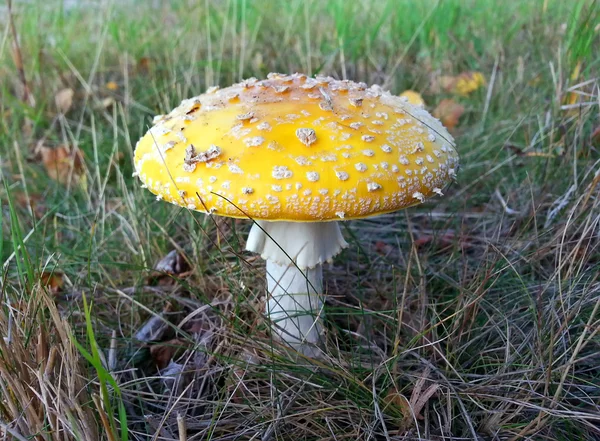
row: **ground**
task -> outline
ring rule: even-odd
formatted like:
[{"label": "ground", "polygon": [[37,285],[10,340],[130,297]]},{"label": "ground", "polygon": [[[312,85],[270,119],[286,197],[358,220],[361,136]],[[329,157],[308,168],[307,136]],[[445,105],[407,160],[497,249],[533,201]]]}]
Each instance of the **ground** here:
[{"label": "ground", "polygon": [[[0,432],[9,439],[80,440],[152,439],[467,440],[600,440],[600,148],[599,91],[600,4],[594,1],[458,1],[363,0],[207,1],[99,2],[9,1],[0,14],[5,30],[0,37],[0,209],[1,292],[0,329]],[[155,116],[167,112],[183,99],[253,76],[299,71],[379,84],[396,94],[409,90],[420,93],[426,108],[442,120],[455,137],[462,164],[456,180],[441,197],[398,213],[342,224],[349,247],[325,268],[327,291],[327,356],[320,360],[299,358],[273,341],[261,312],[264,306],[264,262],[242,248],[251,222],[222,220],[157,201],[132,175],[132,150]]]}]

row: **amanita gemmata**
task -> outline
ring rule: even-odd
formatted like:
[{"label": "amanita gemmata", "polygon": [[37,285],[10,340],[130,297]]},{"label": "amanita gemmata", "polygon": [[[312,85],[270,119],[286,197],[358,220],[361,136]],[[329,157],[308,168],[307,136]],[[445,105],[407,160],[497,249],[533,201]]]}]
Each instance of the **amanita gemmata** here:
[{"label": "amanita gemmata", "polygon": [[323,331],[323,264],[332,260],[346,245],[338,222],[391,212],[417,204],[434,195],[442,195],[442,190],[454,176],[459,161],[453,139],[440,122],[423,109],[376,86],[319,76],[269,74],[266,80],[249,79],[224,89],[213,87],[203,94],[184,101],[167,115],[157,116],[153,126],[137,144],[135,152],[135,173],[157,198],[195,210],[216,215],[254,220],[246,247],[266,260],[268,294],[267,315],[271,319],[273,332],[279,339],[307,356],[317,356]]}]

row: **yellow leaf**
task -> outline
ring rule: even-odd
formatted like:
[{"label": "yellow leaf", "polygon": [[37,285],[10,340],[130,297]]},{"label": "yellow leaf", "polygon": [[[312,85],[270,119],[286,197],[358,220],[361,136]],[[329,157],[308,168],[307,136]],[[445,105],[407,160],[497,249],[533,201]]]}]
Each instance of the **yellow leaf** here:
[{"label": "yellow leaf", "polygon": [[441,120],[441,121],[448,130],[453,130],[458,123],[460,118],[465,110],[462,105],[457,103],[451,99],[443,99],[433,111],[433,116]]},{"label": "yellow leaf", "polygon": [[486,84],[485,78],[481,72],[465,72],[457,76],[453,89],[454,92],[462,96],[466,96],[473,92],[477,90]]},{"label": "yellow leaf", "polygon": [[112,91],[113,91],[117,90],[119,86],[118,85],[117,83],[113,81],[109,81],[106,85],[106,88]]},{"label": "yellow leaf", "polygon": [[64,114],[68,112],[72,105],[74,93],[73,89],[69,88],[65,88],[57,92],[55,96],[55,103],[57,108],[59,112]]},{"label": "yellow leaf", "polygon": [[456,76],[442,75],[432,79],[431,90],[434,93],[438,93],[442,91],[463,96],[467,96],[487,84],[485,77],[481,72],[477,72],[467,71]]},{"label": "yellow leaf", "polygon": [[399,95],[400,98],[406,98],[408,101],[410,103],[417,106],[422,107],[426,104],[425,103],[422,97],[419,93],[412,90],[406,90]]}]

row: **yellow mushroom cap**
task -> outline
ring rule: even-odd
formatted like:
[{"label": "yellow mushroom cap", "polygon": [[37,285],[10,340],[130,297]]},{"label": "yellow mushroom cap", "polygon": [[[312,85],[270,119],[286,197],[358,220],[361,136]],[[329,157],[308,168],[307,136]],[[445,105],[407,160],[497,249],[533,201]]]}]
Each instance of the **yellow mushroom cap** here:
[{"label": "yellow mushroom cap", "polygon": [[138,143],[135,150],[135,172],[146,187],[161,199],[199,211],[234,217],[276,221],[322,221],[359,218],[394,211],[422,202],[429,197],[440,193],[454,175],[458,160],[453,138],[437,119],[424,110],[376,86],[319,76],[269,74],[266,80],[249,79],[225,89],[211,88],[204,94],[184,101],[168,115],[156,117],[155,124]]}]

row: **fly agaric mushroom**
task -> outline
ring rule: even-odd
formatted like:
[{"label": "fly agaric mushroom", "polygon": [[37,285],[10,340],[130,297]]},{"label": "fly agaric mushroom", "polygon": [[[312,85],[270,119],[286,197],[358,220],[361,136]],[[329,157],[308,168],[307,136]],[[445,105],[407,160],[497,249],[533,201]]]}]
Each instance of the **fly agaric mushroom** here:
[{"label": "fly agaric mushroom", "polygon": [[135,172],[146,187],[160,199],[198,211],[229,217],[255,219],[245,247],[266,259],[268,294],[267,314],[273,324],[273,330],[284,342],[306,355],[315,355],[322,330],[323,286],[322,265],[332,260],[347,244],[342,236],[338,221],[361,218],[391,212],[417,204],[434,195],[442,195],[442,190],[454,176],[459,161],[453,139],[440,122],[423,109],[376,86],[319,76],[269,74],[266,80],[249,79],[225,89],[211,88],[204,94],[184,101],[167,115],[155,117],[153,126],[137,144],[135,152]]}]

